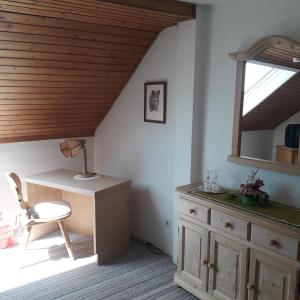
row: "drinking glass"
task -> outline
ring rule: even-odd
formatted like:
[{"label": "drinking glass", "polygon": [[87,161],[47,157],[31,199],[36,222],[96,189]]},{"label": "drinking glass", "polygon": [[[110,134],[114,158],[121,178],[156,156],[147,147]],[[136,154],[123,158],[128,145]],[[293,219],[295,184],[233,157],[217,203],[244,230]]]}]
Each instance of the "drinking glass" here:
[{"label": "drinking glass", "polygon": [[211,171],[210,170],[206,170],[205,173],[203,188],[204,191],[209,192],[211,191],[211,179],[210,175]]},{"label": "drinking glass", "polygon": [[212,177],[211,183],[212,185],[212,190],[218,190],[218,171],[216,170],[214,170],[210,173],[212,173],[211,177]]}]

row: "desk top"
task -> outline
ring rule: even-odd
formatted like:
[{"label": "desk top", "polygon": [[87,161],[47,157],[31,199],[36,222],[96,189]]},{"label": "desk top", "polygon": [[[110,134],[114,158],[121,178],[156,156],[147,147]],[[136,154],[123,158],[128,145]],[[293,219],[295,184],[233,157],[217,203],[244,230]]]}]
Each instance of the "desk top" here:
[{"label": "desk top", "polygon": [[99,178],[90,180],[77,180],[72,177],[79,173],[76,171],[65,169],[57,169],[51,171],[30,175],[24,178],[23,177],[23,182],[36,184],[58,189],[86,195],[91,196],[95,196],[96,193],[114,189],[123,185],[129,185],[131,182],[131,180],[103,175]]}]

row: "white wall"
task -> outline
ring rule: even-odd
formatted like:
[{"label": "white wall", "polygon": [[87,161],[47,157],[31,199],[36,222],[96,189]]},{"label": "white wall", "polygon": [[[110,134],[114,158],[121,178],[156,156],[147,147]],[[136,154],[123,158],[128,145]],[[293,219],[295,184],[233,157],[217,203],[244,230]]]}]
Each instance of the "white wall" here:
[{"label": "white wall", "polygon": [[[209,67],[207,71],[207,89],[202,114],[205,118],[203,127],[199,129],[199,135],[203,135],[203,146],[201,150],[201,169],[219,169],[223,184],[235,187],[239,186],[241,180],[245,180],[250,168],[227,162],[227,157],[231,150],[232,130],[236,66],[235,62],[229,58],[228,53],[246,49],[258,39],[264,36],[273,34],[286,35],[300,41],[300,20],[299,16],[300,6],[300,1],[292,0],[233,0],[225,3],[212,6],[208,13],[209,23],[208,27],[210,39],[209,44],[210,51],[207,57]],[[300,207],[300,192],[299,177],[291,176],[263,170],[259,172],[263,178],[272,198],[293,205]],[[197,39],[197,43],[201,43],[201,39]]]},{"label": "white wall", "polygon": [[[7,213],[14,213],[18,207],[18,204],[14,198],[5,176],[5,172],[10,171],[16,172],[20,177],[39,172],[60,168],[67,168],[77,170],[81,170],[82,158],[80,155],[74,159],[68,158],[68,159],[63,156],[59,149],[58,144],[60,140],[47,140],[45,141],[40,141],[24,142],[4,144],[0,144],[0,211],[4,211]],[[87,138],[88,162],[90,169],[93,169],[93,138]]]},{"label": "white wall", "polygon": [[[110,111],[96,131],[95,142],[95,167],[98,172],[133,179],[131,200],[132,216],[132,233],[147,241],[151,242],[171,255],[173,247],[173,235],[178,235],[174,218],[176,204],[175,189],[176,185],[190,182],[192,129],[193,98],[195,45],[195,21],[190,21],[164,30],[152,46]],[[167,101],[167,119],[166,124],[144,123],[143,111],[144,107],[144,82],[166,80],[168,84]]]},{"label": "white wall", "polygon": [[273,142],[274,130],[256,130],[252,131],[243,131],[241,135],[241,156],[243,156],[267,160],[272,160],[273,148]]}]

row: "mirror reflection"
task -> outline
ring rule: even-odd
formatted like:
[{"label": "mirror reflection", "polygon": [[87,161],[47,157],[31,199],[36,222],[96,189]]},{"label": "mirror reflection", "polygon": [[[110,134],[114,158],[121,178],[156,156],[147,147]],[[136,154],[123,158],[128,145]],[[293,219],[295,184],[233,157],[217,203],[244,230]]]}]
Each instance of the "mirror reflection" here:
[{"label": "mirror reflection", "polygon": [[246,62],[242,113],[241,118],[241,141],[240,156],[272,161],[292,165],[300,165],[299,139],[300,129],[300,67],[299,58],[295,58],[294,55],[283,49],[270,48],[262,53],[258,56]]}]

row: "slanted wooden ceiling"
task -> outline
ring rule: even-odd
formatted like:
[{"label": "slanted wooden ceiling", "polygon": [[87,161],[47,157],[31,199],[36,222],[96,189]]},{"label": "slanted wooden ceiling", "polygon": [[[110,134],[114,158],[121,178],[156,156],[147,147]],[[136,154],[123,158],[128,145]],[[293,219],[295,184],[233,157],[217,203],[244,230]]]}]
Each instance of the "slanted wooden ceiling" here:
[{"label": "slanted wooden ceiling", "polygon": [[[294,76],[257,106],[242,118],[242,131],[275,129],[279,125],[295,114],[300,111],[300,73],[298,73]],[[293,60],[294,54],[285,49],[273,47],[259,54],[255,59],[266,62],[282,66],[296,69],[300,69],[300,63],[294,63]]]},{"label": "slanted wooden ceiling", "polygon": [[0,0],[0,143],[9,142],[94,135],[95,130],[105,116],[160,31],[177,23],[194,17],[194,5],[168,0],[114,0],[110,1],[90,0],[13,0]]}]

